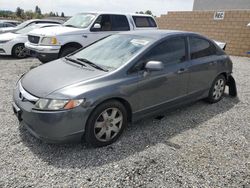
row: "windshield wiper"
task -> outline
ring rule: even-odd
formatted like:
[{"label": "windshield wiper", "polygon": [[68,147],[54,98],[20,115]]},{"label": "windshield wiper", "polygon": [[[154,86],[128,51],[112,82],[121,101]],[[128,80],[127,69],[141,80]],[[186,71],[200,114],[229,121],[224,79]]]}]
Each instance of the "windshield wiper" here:
[{"label": "windshield wiper", "polygon": [[82,58],[78,58],[76,59],[90,65],[91,66],[95,68],[103,71],[108,72],[108,70],[103,68],[100,66],[86,59]]},{"label": "windshield wiper", "polygon": [[65,59],[72,62],[82,66],[85,66],[86,68],[86,65],[80,61],[77,60],[66,56]]},{"label": "windshield wiper", "polygon": [[68,27],[72,27],[76,28],[76,26],[68,24],[69,25],[63,25]]}]

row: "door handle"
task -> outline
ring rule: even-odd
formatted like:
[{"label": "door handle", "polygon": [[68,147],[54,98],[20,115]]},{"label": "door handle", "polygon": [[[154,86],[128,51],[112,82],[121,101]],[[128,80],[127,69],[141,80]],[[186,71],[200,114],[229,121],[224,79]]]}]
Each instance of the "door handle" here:
[{"label": "door handle", "polygon": [[187,71],[187,69],[183,68],[180,69],[176,72],[179,74],[181,74]]},{"label": "door handle", "polygon": [[216,64],[218,62],[214,61],[212,62],[210,62],[209,65],[211,65],[211,66]]}]

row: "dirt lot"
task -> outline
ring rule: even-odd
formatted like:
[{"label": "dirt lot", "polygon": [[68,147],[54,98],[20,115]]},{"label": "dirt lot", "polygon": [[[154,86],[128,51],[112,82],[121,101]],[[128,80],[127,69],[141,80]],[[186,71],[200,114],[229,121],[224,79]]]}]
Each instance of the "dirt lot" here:
[{"label": "dirt lot", "polygon": [[0,187],[64,187],[68,186],[75,187],[165,187],[246,187],[250,186],[250,58],[232,57],[234,64],[234,75],[238,85],[239,97],[233,98],[226,96],[219,104],[209,105],[202,101],[196,103],[167,114],[160,120],[150,118],[131,125],[124,133],[121,139],[113,145],[97,149],[87,149],[84,144],[54,145],[45,144],[30,135],[18,122],[11,109],[12,89],[21,74],[29,70],[31,66],[38,65],[38,61],[33,59],[18,60],[0,57],[0,176]]}]

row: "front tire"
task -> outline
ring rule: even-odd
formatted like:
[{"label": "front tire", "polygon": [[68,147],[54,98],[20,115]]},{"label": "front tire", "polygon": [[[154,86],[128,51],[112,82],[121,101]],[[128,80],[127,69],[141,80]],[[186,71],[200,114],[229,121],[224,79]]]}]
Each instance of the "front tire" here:
[{"label": "front tire", "polygon": [[126,109],[119,101],[113,100],[101,104],[94,110],[90,116],[88,121],[87,122],[85,130],[85,142],[86,140],[88,146],[96,147],[100,147],[112,144],[114,142],[118,139],[127,125],[128,123],[127,113]]},{"label": "front tire", "polygon": [[24,45],[25,44],[18,44],[14,46],[12,50],[12,56],[16,58],[21,59],[27,57],[27,50]]},{"label": "front tire", "polygon": [[66,47],[63,49],[62,50],[60,53],[59,57],[61,58],[66,56],[74,52],[80,48],[72,47]]},{"label": "front tire", "polygon": [[214,80],[209,92],[209,97],[208,95],[207,101],[210,103],[216,103],[220,101],[224,96],[225,89],[226,85],[226,79],[224,75],[220,75]]}]

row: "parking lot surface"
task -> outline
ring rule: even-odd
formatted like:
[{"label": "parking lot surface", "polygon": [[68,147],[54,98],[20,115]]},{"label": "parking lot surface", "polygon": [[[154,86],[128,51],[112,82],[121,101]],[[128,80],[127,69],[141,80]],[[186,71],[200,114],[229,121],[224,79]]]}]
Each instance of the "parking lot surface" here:
[{"label": "parking lot surface", "polygon": [[250,187],[250,58],[238,57],[232,57],[234,64],[234,76],[236,80],[239,94],[237,99],[226,95],[221,102],[212,105],[201,101],[195,103],[165,114],[164,118],[160,119],[149,118],[130,125],[119,140],[114,144],[103,148],[93,149],[86,148],[84,144],[74,144],[60,145],[46,144],[38,140],[29,134],[22,125],[18,123],[17,119],[13,114],[11,106],[12,96],[12,90],[19,77],[33,66],[39,65],[38,60],[30,58],[22,60],[0,57],[0,187],[100,187],[219,187]]}]

